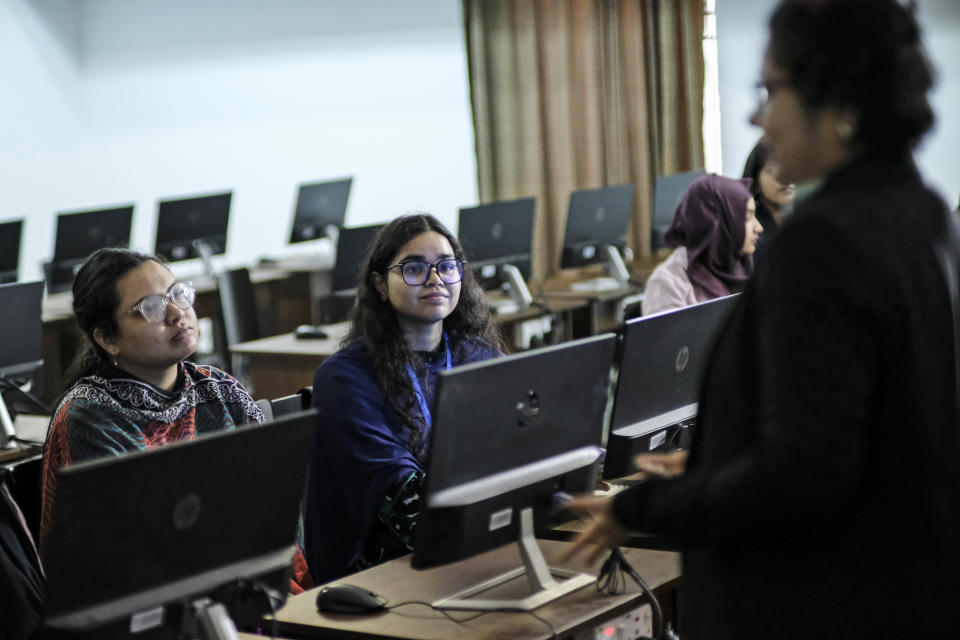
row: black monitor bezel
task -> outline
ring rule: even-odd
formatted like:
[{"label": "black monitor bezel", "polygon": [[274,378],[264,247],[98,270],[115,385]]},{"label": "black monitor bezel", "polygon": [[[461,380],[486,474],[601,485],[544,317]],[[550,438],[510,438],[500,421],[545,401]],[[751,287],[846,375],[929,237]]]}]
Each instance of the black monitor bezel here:
[{"label": "black monitor bezel", "polygon": [[[623,255],[628,245],[627,235],[636,191],[634,183],[628,183],[592,189],[583,189],[571,192],[561,252],[560,269],[569,269],[607,262],[606,246],[614,246]],[[606,212],[611,212],[612,205],[613,223],[608,225],[604,233],[598,233],[598,224],[590,220],[591,210],[595,209],[594,204],[606,201]],[[616,228],[615,233],[610,233],[609,228]]]},{"label": "black monitor bezel", "polygon": [[[489,274],[490,268],[509,264],[517,268],[524,279],[529,279],[532,271],[532,245],[536,203],[535,196],[510,200],[500,201],[460,208],[458,214],[458,237],[468,262],[477,274],[483,288],[489,290],[498,287],[503,281],[499,267]],[[486,236],[498,237],[496,232],[484,233],[495,225],[503,227],[499,234],[504,242],[495,246]],[[518,250],[506,251],[506,245]]]},{"label": "black monitor bezel", "polygon": [[[155,232],[154,253],[172,263],[201,257],[194,246],[194,241],[203,241],[214,255],[224,255],[227,250],[230,216],[232,205],[232,190],[193,196],[170,198],[158,201]],[[216,220],[215,233],[209,233],[202,236],[190,235],[183,235],[183,230],[192,226],[179,219],[184,214],[176,209],[190,202],[201,203],[201,207],[210,207],[220,217]],[[179,256],[169,255],[178,248],[186,252]],[[172,217],[174,221],[168,223],[167,219]],[[211,210],[206,210],[205,215],[209,214]],[[177,230],[168,232],[168,228]]]},{"label": "black monitor bezel", "polygon": [[[327,225],[343,228],[353,180],[353,177],[345,178],[300,184],[298,190],[298,194],[292,217],[288,244],[297,244],[327,237]],[[321,191],[332,191],[338,197],[334,208],[335,212],[332,216],[323,216],[321,219],[324,224],[316,224],[319,218],[313,213],[308,215],[304,210],[309,198],[309,193],[314,190]],[[305,234],[303,229],[306,225],[311,228],[316,227],[316,234]]]}]

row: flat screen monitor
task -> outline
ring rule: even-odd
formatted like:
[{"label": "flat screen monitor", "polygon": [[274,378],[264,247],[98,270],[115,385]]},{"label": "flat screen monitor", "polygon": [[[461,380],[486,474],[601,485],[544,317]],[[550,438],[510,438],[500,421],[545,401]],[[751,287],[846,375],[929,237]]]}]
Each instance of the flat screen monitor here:
[{"label": "flat screen monitor", "polygon": [[[238,627],[254,626],[269,608],[250,594],[250,582],[256,580],[284,601],[288,589],[291,562],[294,555],[297,521],[315,422],[315,411],[287,415],[265,425],[253,425],[143,451],[76,464],[58,472],[50,533],[46,544],[46,626],[54,631],[96,633],[96,637],[152,637],[144,633],[154,628],[159,636],[176,638],[194,604],[203,596],[224,604]],[[200,610],[216,617],[215,606]]]},{"label": "flat screen monitor", "polygon": [[656,251],[666,246],[664,236],[672,223],[677,209],[687,189],[693,181],[706,173],[703,168],[686,172],[662,176],[658,176],[655,181],[654,192],[654,202],[651,229],[651,249]]},{"label": "flat screen monitor", "polygon": [[[526,557],[525,566],[501,577],[505,582],[524,575],[538,583],[532,593],[518,601],[505,602],[474,599],[476,588],[434,604],[451,608],[533,608],[591,582],[549,571],[534,539],[535,532],[550,523],[555,497],[594,489],[616,340],[611,333],[554,346],[458,367],[441,373],[437,385],[429,448],[425,489],[412,559],[413,568],[426,568],[459,560],[517,541]],[[552,577],[568,578],[561,582]]]},{"label": "flat screen monitor", "polygon": [[604,478],[619,478],[633,473],[632,459],[638,453],[673,451],[681,444],[680,436],[696,417],[701,380],[716,334],[735,305],[739,295],[735,294],[691,306],[631,320],[624,325],[619,368],[603,474]]},{"label": "flat screen monitor", "polygon": [[379,230],[383,228],[385,224],[376,224],[367,226],[343,228],[338,235],[335,262],[332,277],[331,289],[335,292],[355,292],[357,284],[357,279],[361,263],[371,243]]},{"label": "flat screen monitor", "polygon": [[226,253],[228,226],[232,192],[225,193],[171,200],[160,201],[158,209],[157,230],[155,246],[155,253],[172,262],[201,257],[194,243],[199,242],[209,249],[211,256]]},{"label": "flat screen monitor", "polygon": [[349,195],[352,183],[352,177],[338,180],[300,185],[292,224],[290,244],[309,241],[328,236],[328,227],[343,227]]},{"label": "flat screen monitor", "polygon": [[17,282],[23,224],[23,219],[0,223],[0,283]]},{"label": "flat screen monitor", "polygon": [[133,205],[108,209],[61,213],[57,214],[53,259],[44,267],[48,290],[52,293],[68,290],[71,286],[76,272],[91,253],[103,247],[129,247],[133,210]]},{"label": "flat screen monitor", "polygon": [[0,363],[0,378],[31,372],[42,364],[42,334],[41,309],[44,285],[42,281],[14,283],[0,285]]},{"label": "flat screen monitor", "polygon": [[483,288],[488,290],[498,288],[505,280],[500,268],[505,265],[512,265],[518,269],[524,279],[529,279],[531,271],[531,250],[536,199],[532,197],[509,201],[496,202],[459,209],[458,236],[468,261],[480,275]]},{"label": "flat screen monitor", "polygon": [[633,183],[594,189],[576,191],[571,194],[561,257],[561,268],[573,268],[609,261],[608,247],[616,247],[621,257],[625,251],[627,239],[627,230],[632,209],[635,189]]}]

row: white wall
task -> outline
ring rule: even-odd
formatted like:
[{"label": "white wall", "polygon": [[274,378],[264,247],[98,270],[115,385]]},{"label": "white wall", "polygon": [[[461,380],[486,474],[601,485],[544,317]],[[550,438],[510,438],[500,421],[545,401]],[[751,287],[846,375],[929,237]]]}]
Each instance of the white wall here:
[{"label": "white wall", "polygon": [[0,161],[9,179],[0,198],[0,219],[27,217],[20,274],[39,277],[38,263],[51,253],[55,212],[130,202],[136,203],[132,244],[152,251],[157,199],[229,189],[234,191],[227,263],[236,264],[306,249],[285,246],[298,183],[354,175],[346,224],[377,223],[409,210],[427,210],[454,226],[457,207],[476,202],[475,164],[460,2],[439,0],[396,3],[389,0],[316,1],[306,0],[0,0],[0,82],[15,100],[0,100]]},{"label": "white wall", "polygon": [[[747,121],[754,104],[753,86],[758,79],[766,40],[767,20],[777,0],[717,0],[717,7],[723,168],[726,175],[739,175],[749,152],[761,133]],[[928,135],[917,154],[917,162],[928,181],[955,207],[960,193],[960,169],[956,161],[956,151],[960,146],[960,121],[954,116],[960,100],[960,45],[960,3],[955,0],[920,0],[920,20],[929,53],[939,73],[939,81],[931,96],[938,119],[936,129]]]}]

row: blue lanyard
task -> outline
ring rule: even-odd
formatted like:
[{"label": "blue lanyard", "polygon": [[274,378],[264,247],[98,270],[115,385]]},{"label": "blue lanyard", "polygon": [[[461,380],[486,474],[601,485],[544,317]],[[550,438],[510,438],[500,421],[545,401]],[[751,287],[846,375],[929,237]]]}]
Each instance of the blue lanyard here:
[{"label": "blue lanyard", "polygon": [[[407,363],[407,372],[420,406],[423,418],[428,429],[432,427],[432,417],[424,395],[412,365]],[[450,369],[452,365],[452,360],[446,332],[444,330],[443,337],[445,348],[445,369]]]}]

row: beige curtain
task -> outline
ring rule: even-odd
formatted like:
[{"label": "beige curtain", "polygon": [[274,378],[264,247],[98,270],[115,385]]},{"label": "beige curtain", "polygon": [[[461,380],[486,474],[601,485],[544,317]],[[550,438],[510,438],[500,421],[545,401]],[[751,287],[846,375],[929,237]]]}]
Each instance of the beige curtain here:
[{"label": "beige curtain", "polygon": [[631,182],[637,186],[629,241],[637,260],[650,257],[650,224],[653,177],[703,166],[702,115],[703,87],[703,0],[463,0],[477,156],[479,192],[482,203],[536,195],[538,206],[535,226],[533,272],[542,279],[557,272],[570,191]]}]

